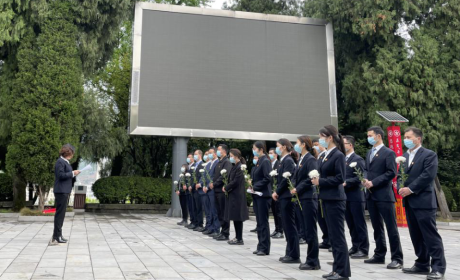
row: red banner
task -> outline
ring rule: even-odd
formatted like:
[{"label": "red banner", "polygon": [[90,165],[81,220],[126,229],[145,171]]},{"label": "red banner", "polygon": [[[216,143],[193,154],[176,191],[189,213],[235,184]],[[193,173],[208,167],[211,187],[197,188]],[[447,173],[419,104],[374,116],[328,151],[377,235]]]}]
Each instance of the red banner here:
[{"label": "red banner", "polygon": [[[388,142],[389,148],[395,152],[397,157],[403,155],[401,131],[399,126],[391,126],[387,128]],[[407,222],[406,217],[405,210],[402,203],[402,197],[398,194],[397,189],[397,180],[395,177],[393,180],[393,188],[395,193],[396,199],[396,215],[398,227],[407,227]],[[399,164],[398,169],[399,171]]]}]

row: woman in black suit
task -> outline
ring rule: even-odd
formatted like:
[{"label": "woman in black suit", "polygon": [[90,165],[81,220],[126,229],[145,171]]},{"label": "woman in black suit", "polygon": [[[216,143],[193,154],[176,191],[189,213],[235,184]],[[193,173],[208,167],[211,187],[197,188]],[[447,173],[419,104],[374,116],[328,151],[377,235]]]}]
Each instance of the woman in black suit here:
[{"label": "woman in black suit", "polygon": [[309,175],[310,172],[317,169],[317,153],[313,146],[312,140],[307,136],[299,136],[296,144],[294,148],[300,155],[300,159],[295,174],[295,189],[291,190],[292,195],[297,194],[301,203],[302,209],[302,220],[305,230],[306,242],[308,245],[306,262],[300,265],[298,269],[305,270],[320,270],[319,253],[319,248],[317,230],[318,201],[316,189],[311,182]]},{"label": "woman in black suit", "polygon": [[73,185],[73,178],[81,172],[77,170],[73,171],[69,161],[73,158],[75,152],[75,148],[69,144],[65,144],[60,150],[59,154],[60,156],[56,162],[55,167],[55,181],[53,190],[55,195],[56,211],[54,219],[54,230],[52,239],[52,243],[66,243],[67,239],[63,238],[62,233],[62,227],[64,222],[65,216],[69,195],[71,193]]},{"label": "woman in black suit", "polygon": [[334,126],[329,125],[322,128],[319,133],[319,144],[328,149],[323,159],[319,164],[319,178],[315,178],[311,180],[312,184],[320,187],[319,196],[329,232],[330,240],[333,251],[334,262],[332,272],[323,277],[330,280],[342,280],[349,279],[351,273],[347,243],[345,237],[344,225],[346,206],[346,197],[343,185],[345,178],[345,150],[342,136],[338,132]]},{"label": "woman in black suit", "polygon": [[270,210],[272,192],[270,171],[272,172],[271,163],[267,155],[267,149],[264,141],[256,141],[253,146],[253,156],[258,158],[257,164],[253,167],[252,176],[252,189],[257,192],[261,192],[263,196],[253,195],[253,200],[257,224],[258,245],[254,254],[261,256],[269,255],[271,242],[270,240],[269,217],[269,208]]},{"label": "woman in black suit", "polygon": [[236,234],[236,238],[227,242],[232,245],[245,245],[242,237],[243,227],[243,222],[249,219],[249,215],[248,210],[246,196],[245,181],[244,174],[240,166],[246,162],[238,149],[231,149],[229,158],[233,166],[228,176],[228,183],[222,190],[227,193],[225,212],[225,221],[233,221]]},{"label": "woman in black suit", "polygon": [[280,258],[280,261],[284,263],[301,263],[300,258],[299,237],[295,222],[295,206],[292,201],[292,196],[289,189],[288,179],[284,177],[284,173],[289,172],[291,175],[291,180],[296,168],[297,153],[293,149],[291,142],[287,139],[282,139],[278,140],[276,149],[276,153],[280,156],[280,164],[278,169],[277,188],[271,197],[275,200],[279,201],[279,206],[281,213],[282,222],[287,242],[285,256]]},{"label": "woman in black suit", "polygon": [[179,197],[181,207],[182,215],[182,221],[177,223],[179,225],[183,226],[187,226],[188,224],[188,216],[187,195],[187,179],[185,175],[188,171],[188,164],[183,164],[181,168],[181,172],[178,184],[178,189],[176,192]]}]

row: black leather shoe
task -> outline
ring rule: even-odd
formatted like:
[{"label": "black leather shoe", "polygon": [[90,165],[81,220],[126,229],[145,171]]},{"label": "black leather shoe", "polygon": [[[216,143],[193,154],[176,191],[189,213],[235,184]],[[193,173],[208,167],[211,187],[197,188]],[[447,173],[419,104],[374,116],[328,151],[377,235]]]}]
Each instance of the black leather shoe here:
[{"label": "black leather shoe", "polygon": [[252,232],[257,232],[257,228],[256,228],[252,230],[249,231]]},{"label": "black leather shoe", "polygon": [[295,259],[291,257],[286,257],[280,262],[285,263],[301,263],[300,259],[299,258]]},{"label": "black leather shoe", "polygon": [[371,258],[363,261],[365,262],[363,263],[372,264],[384,264],[385,262],[386,261],[379,259],[377,259],[374,257]]},{"label": "black leather shoe", "polygon": [[256,254],[260,251],[257,250],[252,253],[255,254]]},{"label": "black leather shoe", "polygon": [[238,240],[235,238],[227,242],[229,245],[244,245],[244,241],[242,240]]},{"label": "black leather shoe", "polygon": [[66,242],[68,242],[68,240],[61,236],[61,239]]},{"label": "black leather shoe", "polygon": [[289,256],[282,256],[284,257],[280,257],[279,260],[281,262],[283,262],[281,261]]},{"label": "black leather shoe", "polygon": [[329,249],[331,246],[327,244],[323,243],[320,243],[319,245],[319,249]]},{"label": "black leather shoe", "polygon": [[178,225],[182,226],[188,222],[184,220],[182,220],[182,221],[177,223],[177,225]]},{"label": "black leather shoe", "polygon": [[410,268],[404,268],[403,267],[402,272],[409,274],[412,274],[427,275],[430,273],[430,269],[423,269],[419,268],[414,265]]},{"label": "black leather shoe", "polygon": [[329,272],[331,273],[322,275],[322,278],[327,278],[335,275],[337,273],[335,272]]},{"label": "black leather shoe", "polygon": [[191,224],[185,228],[192,230],[196,228],[197,227],[193,224]]},{"label": "black leather shoe", "polygon": [[195,227],[197,228],[193,229],[193,231],[202,232],[206,230],[204,228],[199,226],[200,227]]},{"label": "black leather shoe", "polygon": [[302,238],[299,239],[299,244],[306,244],[307,243],[306,240],[305,240]]},{"label": "black leather shoe", "polygon": [[391,263],[387,265],[387,269],[401,269],[403,266],[403,264],[397,261],[392,261]]},{"label": "black leather shoe", "polygon": [[205,230],[202,232],[202,234],[207,235],[211,234],[212,232],[213,231]]},{"label": "black leather shoe", "polygon": [[277,233],[273,236],[271,237],[275,239],[280,239],[284,238],[284,237],[283,233],[277,232],[279,233]]},{"label": "black leather shoe", "polygon": [[355,259],[366,259],[368,258],[368,254],[365,253],[361,251],[357,251],[357,252],[350,255],[350,258]]},{"label": "black leather shoe", "polygon": [[220,233],[216,236],[212,238],[216,239],[218,238],[223,235]]},{"label": "black leather shoe", "polygon": [[269,236],[272,237],[274,236],[279,232],[275,231]]},{"label": "black leather shoe", "polygon": [[299,268],[301,270],[318,270],[322,268],[318,265],[319,266],[311,266],[305,263],[304,263],[300,265]]},{"label": "black leather shoe", "polygon": [[444,274],[443,274],[439,272],[432,272],[429,274],[428,275],[426,279],[429,280],[437,280],[444,279]]},{"label": "black leather shoe", "polygon": [[220,235],[218,234],[220,233],[215,232],[213,233],[212,233],[208,235],[210,237],[215,238]]},{"label": "black leather shoe", "polygon": [[358,252],[358,250],[354,248],[350,248],[352,249],[348,249],[350,250],[348,251],[349,255],[352,255]]},{"label": "black leather shoe", "polygon": [[333,250],[331,246],[329,249],[328,247],[328,252],[333,252]]},{"label": "black leather shoe", "polygon": [[343,277],[336,273],[335,275],[334,273],[334,275],[327,278],[325,279],[332,280],[349,280],[349,277]]},{"label": "black leather shoe", "polygon": [[53,240],[53,242],[62,243],[67,243],[67,241],[63,240],[62,237],[57,237],[59,238],[53,238],[52,242]]},{"label": "black leather shoe", "polygon": [[257,254],[257,256],[266,256],[269,255],[265,253],[261,251],[260,250]]},{"label": "black leather shoe", "polygon": [[219,237],[215,239],[218,241],[228,241],[229,239],[229,237],[222,235]]}]

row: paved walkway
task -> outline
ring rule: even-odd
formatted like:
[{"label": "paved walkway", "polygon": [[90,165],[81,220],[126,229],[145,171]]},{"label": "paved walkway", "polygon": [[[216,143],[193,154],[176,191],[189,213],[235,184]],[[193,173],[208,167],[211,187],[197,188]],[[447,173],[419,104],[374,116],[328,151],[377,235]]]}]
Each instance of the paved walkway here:
[{"label": "paved walkway", "polygon": [[[107,215],[86,213],[75,217],[73,221],[67,220],[64,226],[64,235],[70,239],[68,244],[56,246],[47,246],[53,229],[53,223],[25,223],[0,221],[0,280],[29,279],[74,279],[78,280],[95,279],[215,279],[223,280],[244,279],[282,279],[287,280],[300,279],[304,280],[321,279],[321,275],[331,271],[332,254],[324,250],[319,251],[322,270],[310,272],[297,270],[298,265],[281,264],[277,259],[284,254],[285,240],[272,240],[271,256],[259,257],[252,254],[256,246],[257,236],[249,231],[255,227],[255,221],[247,221],[244,225],[245,246],[231,246],[225,243],[215,241],[201,234],[176,225],[177,219],[165,217],[161,215],[135,214],[121,214]],[[351,260],[352,270],[352,279],[361,280],[376,279],[380,280],[395,279],[423,279],[426,277],[406,275],[399,271],[386,270],[385,265],[365,265],[362,260]],[[446,279],[460,279],[460,231],[442,228],[439,233],[443,236],[448,266]],[[415,258],[407,229],[400,229],[401,238],[405,257],[406,266],[411,266]],[[301,245],[302,260],[305,260],[306,245]],[[371,250],[375,247],[372,241]]]}]

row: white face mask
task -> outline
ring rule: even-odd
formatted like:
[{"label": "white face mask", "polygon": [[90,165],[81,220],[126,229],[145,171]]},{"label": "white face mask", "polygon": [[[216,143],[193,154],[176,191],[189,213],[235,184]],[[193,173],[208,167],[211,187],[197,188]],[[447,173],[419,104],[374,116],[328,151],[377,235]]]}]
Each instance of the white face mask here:
[{"label": "white face mask", "polygon": [[185,167],[182,167],[181,170],[182,173],[186,172],[185,171]]}]

